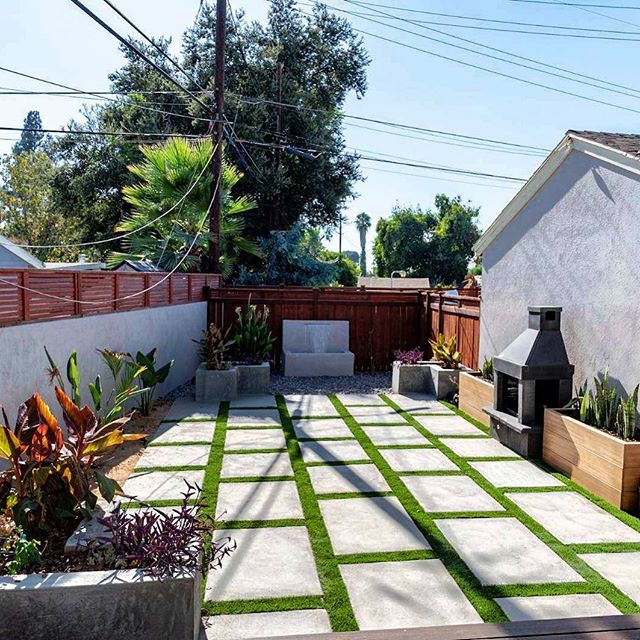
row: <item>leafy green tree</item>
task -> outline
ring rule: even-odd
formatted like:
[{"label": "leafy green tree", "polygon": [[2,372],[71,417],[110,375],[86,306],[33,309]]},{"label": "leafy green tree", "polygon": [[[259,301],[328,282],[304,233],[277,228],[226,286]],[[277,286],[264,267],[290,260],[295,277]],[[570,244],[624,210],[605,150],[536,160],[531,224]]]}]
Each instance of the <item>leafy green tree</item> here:
[{"label": "leafy green tree", "polygon": [[359,233],[361,250],[359,263],[360,267],[360,271],[363,276],[367,276],[366,253],[366,241],[367,233],[371,225],[371,218],[367,213],[361,212],[356,217],[356,227]]},{"label": "leafy green tree", "polygon": [[50,141],[50,137],[42,131],[42,121],[39,111],[35,110],[31,110],[27,114],[23,122],[23,130],[19,139],[13,147],[12,152],[15,155],[25,152],[29,152],[42,151],[47,152]]},{"label": "leafy green tree", "polygon": [[[164,143],[140,148],[145,161],[129,168],[137,181],[123,189],[124,198],[133,209],[116,228],[118,232],[136,232],[121,241],[128,251],[111,253],[107,262],[112,266],[127,258],[148,260],[164,270],[171,270],[178,267],[184,271],[197,270],[207,250],[211,236],[208,232],[208,221],[211,198],[211,172],[207,170],[213,147],[209,139],[193,142],[180,138],[173,138]],[[233,197],[231,193],[243,176],[234,166],[225,163],[222,178],[222,214],[220,239],[221,257],[221,273],[226,278],[230,278],[243,253],[261,256],[258,246],[244,235],[245,214],[255,208],[255,203],[247,196]]]},{"label": "leafy green tree", "polygon": [[428,277],[433,284],[454,284],[460,282],[468,271],[468,265],[473,253],[473,245],[479,236],[477,221],[479,209],[463,202],[459,196],[451,198],[441,194],[435,197],[435,211],[424,211],[419,207],[394,207],[390,219],[382,219],[378,222],[373,251],[379,276],[389,276],[394,270],[405,270],[410,277]]},{"label": "leafy green tree", "polygon": [[351,261],[355,264],[358,265],[360,260],[360,255],[358,252],[350,250],[343,250],[342,252],[343,256]]},{"label": "leafy green tree", "polygon": [[347,257],[343,252],[342,256],[336,252],[330,251],[326,251],[322,252],[322,259],[329,261],[335,261],[335,269],[334,282],[339,285],[349,287],[357,286],[360,271],[356,263]]},{"label": "leafy green tree", "polygon": [[[239,195],[249,195],[257,201],[257,213],[247,220],[246,234],[253,238],[268,236],[272,229],[289,229],[300,219],[306,224],[328,226],[335,224],[345,201],[354,194],[353,185],[361,177],[356,156],[346,152],[340,110],[349,94],[361,97],[366,89],[366,69],[369,61],[360,37],[355,34],[348,22],[317,6],[308,17],[296,8],[294,0],[272,0],[267,23],[249,22],[240,11],[227,23],[226,66],[227,158],[246,175],[236,190]],[[136,147],[120,137],[100,141],[72,135],[71,140],[59,145],[57,160],[66,165],[56,183],[60,206],[79,217],[88,234],[100,238],[115,226],[118,208],[127,212],[129,208],[120,195],[122,187],[130,183],[124,169],[130,163],[140,161]],[[87,114],[90,126],[100,129],[208,135],[210,115],[137,56],[123,48],[126,64],[110,76],[114,90],[130,94]],[[182,78],[192,91],[212,90],[214,84],[215,10],[205,2],[193,26],[184,33],[181,64],[197,82],[197,86]],[[282,102],[298,105],[296,109],[282,108],[282,134],[275,135],[278,107],[270,102],[276,99],[276,67],[283,63]],[[135,42],[151,59],[175,76],[176,71],[151,45]],[[275,143],[284,146],[280,168],[275,167]],[[156,43],[166,51],[168,41],[160,38]],[[281,213],[277,219],[275,204],[278,193]],[[91,206],[92,199],[99,203],[98,214]],[[211,95],[200,94],[204,102],[211,102]],[[233,137],[254,143],[234,143]],[[83,123],[72,123],[72,128],[80,129]]]},{"label": "leafy green tree", "polygon": [[[0,167],[2,185],[0,189],[0,228],[3,234],[8,236],[20,244],[40,245],[69,243],[77,240],[77,232],[69,221],[53,206],[53,197],[51,183],[55,173],[54,163],[44,151],[23,151],[16,155],[11,155],[4,158]],[[41,260],[57,260],[77,258],[77,249],[28,249]]]}]

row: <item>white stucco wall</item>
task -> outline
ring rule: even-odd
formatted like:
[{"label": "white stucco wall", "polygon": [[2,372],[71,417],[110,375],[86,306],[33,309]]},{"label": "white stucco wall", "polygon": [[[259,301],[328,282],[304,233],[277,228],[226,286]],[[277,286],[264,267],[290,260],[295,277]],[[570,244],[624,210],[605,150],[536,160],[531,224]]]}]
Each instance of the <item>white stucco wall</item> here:
[{"label": "white stucco wall", "polygon": [[574,383],[579,383],[608,367],[611,375],[627,392],[640,382],[640,317],[639,292],[640,240],[640,177],[574,150],[551,178],[484,253],[481,324],[480,359],[498,354],[527,326],[527,305],[555,305],[563,307],[562,329],[569,357],[576,368]]},{"label": "white stucco wall", "polygon": [[206,324],[206,302],[194,303],[85,317],[18,325],[0,328],[0,404],[4,405],[12,422],[18,405],[37,390],[57,410],[57,403],[45,371],[48,365],[44,349],[45,344],[65,375],[68,356],[73,348],[77,349],[83,389],[83,401],[89,404],[90,398],[86,385],[100,373],[104,387],[110,380],[110,373],[95,349],[102,348],[133,353],[139,350],[146,353],[154,347],[158,348],[157,362],[161,365],[173,358],[175,362],[168,379],[158,388],[158,396],[190,380],[194,375],[198,363],[197,346],[192,340],[199,339]]}]

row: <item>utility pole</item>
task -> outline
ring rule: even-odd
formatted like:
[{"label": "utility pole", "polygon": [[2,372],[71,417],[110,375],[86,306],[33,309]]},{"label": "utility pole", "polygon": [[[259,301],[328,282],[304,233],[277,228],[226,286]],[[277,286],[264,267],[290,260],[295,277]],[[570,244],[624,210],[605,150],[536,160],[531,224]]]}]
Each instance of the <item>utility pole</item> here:
[{"label": "utility pole", "polygon": [[215,87],[214,91],[215,107],[212,117],[214,121],[212,131],[212,138],[214,153],[212,160],[212,206],[209,219],[209,230],[210,236],[208,249],[209,271],[213,273],[220,273],[220,229],[221,225],[223,141],[225,64],[226,8],[226,0],[216,0],[215,65]]},{"label": "utility pole", "polygon": [[[276,123],[277,145],[275,151],[275,167],[276,177],[279,173],[282,159],[282,135],[283,123],[282,100],[282,80],[284,63],[279,60],[276,66],[276,106],[277,110]],[[280,186],[278,182],[277,191],[274,198],[271,226],[271,230],[278,230],[280,225],[280,211],[281,201]]]}]

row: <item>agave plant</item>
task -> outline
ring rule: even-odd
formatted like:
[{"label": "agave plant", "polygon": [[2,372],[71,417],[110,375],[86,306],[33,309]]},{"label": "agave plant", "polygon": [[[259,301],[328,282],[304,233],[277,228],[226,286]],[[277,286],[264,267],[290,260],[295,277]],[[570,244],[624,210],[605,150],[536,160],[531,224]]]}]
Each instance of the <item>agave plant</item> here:
[{"label": "agave plant", "polygon": [[[111,267],[126,259],[144,259],[167,271],[179,267],[184,271],[196,271],[206,253],[210,238],[206,225],[211,197],[211,171],[206,169],[213,151],[210,139],[194,142],[179,138],[173,138],[165,143],[140,147],[145,160],[140,164],[128,167],[138,182],[123,189],[124,198],[132,207],[132,213],[124,217],[116,229],[121,233],[140,230],[122,241],[126,252],[112,252],[106,260]],[[224,163],[221,186],[222,208],[220,247],[221,258],[220,269],[225,278],[230,277],[239,258],[245,253],[257,256],[263,255],[257,245],[244,236],[245,215],[257,206],[248,196],[233,197],[230,192],[243,176],[233,165]],[[172,208],[171,214],[160,216]]]},{"label": "agave plant", "polygon": [[436,341],[431,340],[429,343],[433,352],[434,359],[439,362],[444,369],[456,369],[461,365],[462,357],[456,346],[456,337],[452,336],[448,341],[443,334],[439,334]]},{"label": "agave plant", "polygon": [[234,345],[234,356],[238,361],[253,364],[261,364],[267,360],[273,348],[274,339],[268,326],[269,310],[264,305],[261,311],[257,306],[252,304],[250,299],[244,311],[241,306],[236,308],[237,317],[235,326]]}]

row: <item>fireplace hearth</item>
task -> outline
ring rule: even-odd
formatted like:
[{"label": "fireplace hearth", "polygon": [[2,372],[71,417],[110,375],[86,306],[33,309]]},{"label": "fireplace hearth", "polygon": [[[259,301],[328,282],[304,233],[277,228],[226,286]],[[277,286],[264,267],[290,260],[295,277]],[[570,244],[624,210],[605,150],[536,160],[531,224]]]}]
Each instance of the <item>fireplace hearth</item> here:
[{"label": "fireplace hearth", "polygon": [[494,370],[494,406],[482,408],[490,416],[490,429],[493,436],[518,453],[528,458],[540,458],[542,450],[542,436],[544,407],[559,407],[567,403],[571,398],[574,367],[569,362],[560,329],[562,307],[528,307],[528,328],[521,334],[501,353],[493,358]]}]

